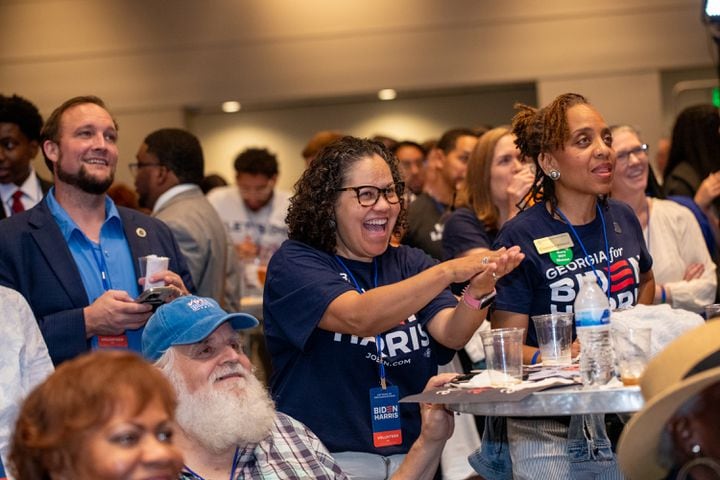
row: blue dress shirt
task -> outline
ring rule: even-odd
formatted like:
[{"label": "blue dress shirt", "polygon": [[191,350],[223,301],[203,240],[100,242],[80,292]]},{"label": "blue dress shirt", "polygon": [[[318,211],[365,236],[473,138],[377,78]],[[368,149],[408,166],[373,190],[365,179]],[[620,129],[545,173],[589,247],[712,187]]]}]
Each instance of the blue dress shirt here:
[{"label": "blue dress shirt", "polygon": [[[136,261],[132,256],[123,228],[122,221],[115,205],[109,197],[105,196],[105,205],[106,217],[100,231],[100,239],[97,244],[86,236],[54,197],[54,187],[47,193],[47,205],[59,227],[78,268],[90,305],[107,290],[124,290],[134,299],[139,293],[139,285],[134,266]],[[126,331],[129,349],[140,352],[142,328]],[[98,339],[95,335],[91,340],[91,344],[94,349],[98,347]]]}]

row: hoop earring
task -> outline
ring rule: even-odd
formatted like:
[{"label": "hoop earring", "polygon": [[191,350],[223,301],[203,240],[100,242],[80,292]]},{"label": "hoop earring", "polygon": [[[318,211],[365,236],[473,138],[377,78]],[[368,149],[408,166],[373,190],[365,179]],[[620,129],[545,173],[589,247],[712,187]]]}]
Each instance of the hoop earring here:
[{"label": "hoop earring", "polygon": [[561,175],[559,171],[554,169],[550,171],[548,175],[553,181],[557,181],[560,177]]},{"label": "hoop earring", "polygon": [[699,466],[703,466],[713,471],[716,475],[720,475],[720,464],[715,460],[711,458],[705,457],[699,457],[691,460],[684,464],[679,470],[676,477],[679,480],[686,480],[689,476],[690,472],[694,467]]}]

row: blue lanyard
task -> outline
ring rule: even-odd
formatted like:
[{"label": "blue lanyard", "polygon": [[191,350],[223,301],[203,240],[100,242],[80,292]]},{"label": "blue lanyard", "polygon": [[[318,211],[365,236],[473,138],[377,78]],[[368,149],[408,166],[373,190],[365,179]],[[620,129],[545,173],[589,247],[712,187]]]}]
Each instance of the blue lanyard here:
[{"label": "blue lanyard", "polygon": [[[585,256],[585,258],[590,265],[596,277],[598,285],[602,288],[601,278],[598,273],[593,262],[590,261],[590,257],[579,235],[572,224],[560,209],[556,207],[555,209],[562,219],[569,227],[572,233],[578,242]],[[604,238],[607,267],[608,265],[607,274],[607,279],[608,283],[607,294],[608,300],[610,300],[611,281],[610,274],[610,256],[608,238],[607,236],[605,219],[600,206],[596,204],[596,209],[601,220],[603,237]]]},{"label": "blue lanyard", "polygon": [[[239,453],[239,445],[236,449],[234,456],[230,475],[229,480],[234,480],[235,473],[239,465],[239,461],[240,457]],[[195,477],[199,479],[203,479],[203,477],[196,473],[191,468],[184,464],[184,469],[189,473]]]},{"label": "blue lanyard", "polygon": [[102,254],[102,248],[99,242],[97,250],[92,244],[91,248],[96,263],[101,276],[102,285],[104,290],[107,291],[111,289],[107,267]]},{"label": "blue lanyard", "polygon": [[[381,345],[381,338],[379,334],[375,338],[376,347],[379,360],[379,367],[380,385],[384,390],[387,386],[383,355]],[[358,282],[350,270],[337,254],[335,258],[351,279],[356,289],[361,294],[365,292],[360,286]],[[377,288],[378,284],[378,271],[376,258],[373,258],[373,270],[374,272],[373,277],[374,279],[373,288]]]}]

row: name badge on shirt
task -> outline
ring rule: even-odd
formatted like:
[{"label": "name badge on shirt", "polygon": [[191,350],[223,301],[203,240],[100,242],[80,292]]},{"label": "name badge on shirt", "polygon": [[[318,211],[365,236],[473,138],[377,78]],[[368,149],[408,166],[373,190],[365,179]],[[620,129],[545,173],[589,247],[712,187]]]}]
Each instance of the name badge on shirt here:
[{"label": "name badge on shirt", "polygon": [[129,345],[128,344],[128,337],[124,334],[119,335],[98,335],[98,348],[103,349],[127,349]]},{"label": "name badge on shirt", "polygon": [[559,250],[573,247],[574,244],[568,232],[533,240],[533,242],[539,254],[543,254]]},{"label": "name badge on shirt", "polygon": [[376,448],[402,444],[402,438],[401,423],[399,401],[399,390],[397,386],[389,386],[384,389],[380,387],[370,388],[370,400],[373,436],[373,443]]}]

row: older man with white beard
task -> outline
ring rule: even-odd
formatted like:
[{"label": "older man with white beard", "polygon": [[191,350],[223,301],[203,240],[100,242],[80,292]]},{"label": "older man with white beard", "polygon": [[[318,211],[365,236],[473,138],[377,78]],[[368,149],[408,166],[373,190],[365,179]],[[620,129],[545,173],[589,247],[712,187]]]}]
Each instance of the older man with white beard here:
[{"label": "older man with white beard", "polygon": [[[255,317],[242,313],[227,314],[213,299],[186,295],[160,307],[147,323],[142,338],[143,355],[166,374],[176,389],[178,400],[176,419],[179,429],[174,437],[185,458],[185,467],[179,478],[197,480],[214,478],[293,479],[348,479],[320,440],[303,424],[276,410],[266,390],[252,373],[252,365],[242,349],[242,341],[239,331],[258,325]],[[432,479],[443,447],[453,428],[453,416],[440,406],[423,405],[423,431],[392,480],[419,480]],[[431,388],[444,384],[456,375],[444,374],[433,378],[427,385]]]},{"label": "older man with white beard", "polygon": [[254,327],[259,323],[254,317],[242,313],[228,314],[211,298],[184,296],[162,307],[150,319],[143,334],[143,354],[163,371],[175,386],[178,396],[177,422],[179,429],[175,438],[185,458],[185,467],[180,477],[186,479],[225,478],[296,478],[347,479],[318,438],[302,424],[275,410],[268,393],[252,373],[252,365],[242,349],[242,340],[238,331]]}]

